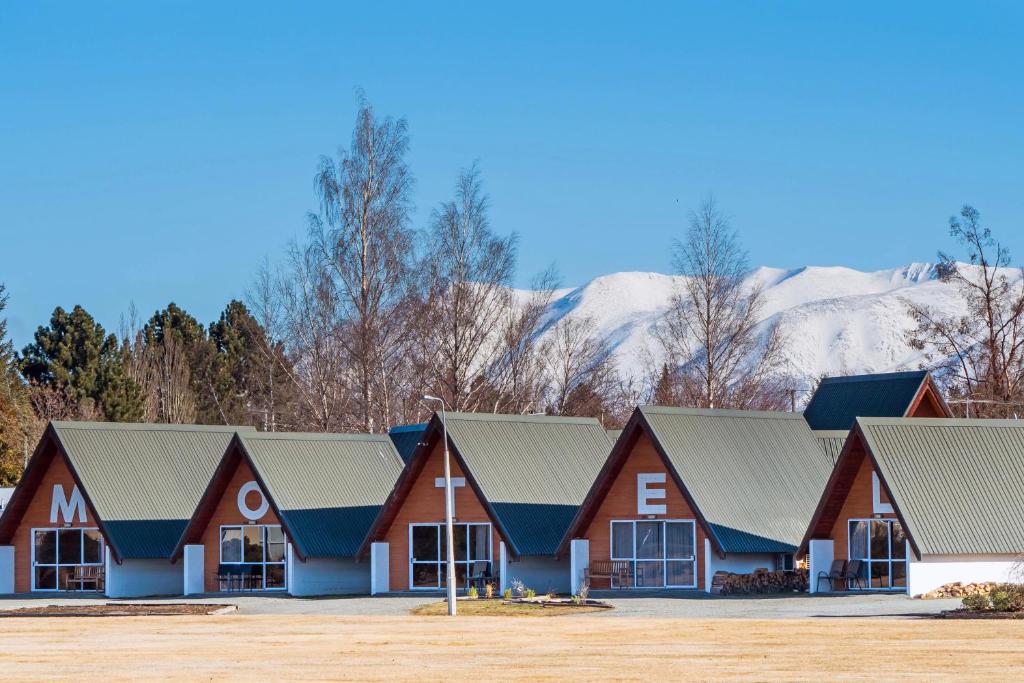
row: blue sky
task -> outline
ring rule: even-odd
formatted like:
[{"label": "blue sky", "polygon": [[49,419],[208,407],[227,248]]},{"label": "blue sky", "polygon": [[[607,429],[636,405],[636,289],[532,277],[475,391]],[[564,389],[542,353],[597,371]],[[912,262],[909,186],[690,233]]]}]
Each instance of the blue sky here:
[{"label": "blue sky", "polygon": [[207,322],[245,289],[258,265],[305,231],[305,213],[316,206],[311,184],[318,158],[349,139],[356,104],[355,89],[362,86],[379,112],[408,117],[411,130],[418,227],[424,227],[431,208],[449,196],[457,171],[478,158],[491,199],[493,228],[520,235],[519,285],[553,261],[569,286],[615,270],[669,270],[668,244],[684,229],[686,211],[710,191],[732,216],[755,264],[785,267],[813,264],[875,269],[934,258],[936,248],[949,248],[945,221],[963,202],[972,202],[1017,255],[1024,256],[1024,42],[1019,39],[1024,12],[1018,3],[919,4],[756,3],[513,4],[511,10],[480,7],[481,3],[301,3],[87,3],[4,2],[0,9],[0,253],[0,278],[9,288],[12,334],[20,347],[56,306],[83,305],[111,329],[132,300],[144,316],[174,300]]}]

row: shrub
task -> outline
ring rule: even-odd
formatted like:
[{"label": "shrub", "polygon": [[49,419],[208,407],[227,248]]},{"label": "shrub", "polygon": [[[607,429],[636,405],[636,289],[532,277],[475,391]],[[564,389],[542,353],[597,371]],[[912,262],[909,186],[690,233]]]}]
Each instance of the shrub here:
[{"label": "shrub", "polygon": [[580,585],[578,592],[578,596],[579,600],[582,604],[586,604],[589,595],[590,585],[588,580],[584,580]]},{"label": "shrub", "polygon": [[525,593],[526,587],[523,581],[517,578],[513,578],[511,582],[512,589],[514,594],[518,597],[522,597]]},{"label": "shrub", "polygon": [[510,588],[506,588],[503,592],[503,598],[506,600],[511,600],[513,593],[512,589]]},{"label": "shrub", "polygon": [[1010,583],[1000,586],[1001,590],[1006,594],[1006,610],[1012,612],[1024,612],[1024,584],[1014,583]]},{"label": "shrub", "polygon": [[536,592],[534,589],[526,588],[523,590],[523,594],[526,598],[531,599],[536,596]]},{"label": "shrub", "polygon": [[993,610],[1000,612],[1004,612],[1009,611],[1010,601],[1010,596],[1008,592],[1001,587],[999,587],[991,592],[989,596]]},{"label": "shrub", "polygon": [[988,610],[990,606],[988,595],[977,593],[975,594],[970,594],[963,597],[962,602],[963,608],[970,611],[981,611]]},{"label": "shrub", "polygon": [[475,599],[479,597],[478,591],[476,586],[470,586],[469,591],[468,589],[467,596],[470,598]]},{"label": "shrub", "polygon": [[486,583],[485,586],[485,595],[487,599],[491,599],[494,597],[495,587],[493,583]]}]

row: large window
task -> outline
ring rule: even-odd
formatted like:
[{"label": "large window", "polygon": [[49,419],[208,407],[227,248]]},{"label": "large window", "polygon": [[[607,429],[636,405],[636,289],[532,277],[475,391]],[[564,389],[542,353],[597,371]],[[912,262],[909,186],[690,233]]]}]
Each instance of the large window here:
[{"label": "large window", "polygon": [[[444,524],[410,524],[410,586],[414,589],[439,589],[447,586],[447,557],[446,528]],[[468,581],[471,576],[492,575],[491,528],[488,523],[455,523],[453,527],[453,544],[457,587],[464,589],[468,587]]]},{"label": "large window", "polygon": [[[860,578],[864,588],[871,589],[906,589],[906,536],[899,521],[890,519],[852,519],[848,521],[849,528],[849,559],[862,561]],[[849,587],[854,588],[860,587],[854,583]]]},{"label": "large window", "polygon": [[[63,528],[59,529],[33,529],[32,562],[33,566],[32,591],[64,590],[69,588],[68,580],[75,575],[77,567],[102,567],[104,559],[103,539],[97,528]],[[70,584],[71,589],[81,589],[82,585]]]},{"label": "large window", "polygon": [[693,521],[669,521],[655,520],[649,521],[611,521],[611,560],[629,561],[633,578],[632,585],[636,587],[679,587],[692,588],[696,587],[695,525]]},{"label": "large window", "polygon": [[280,525],[220,526],[220,562],[224,565],[237,565],[247,568],[254,588],[272,590],[286,588],[285,561],[285,537]]}]

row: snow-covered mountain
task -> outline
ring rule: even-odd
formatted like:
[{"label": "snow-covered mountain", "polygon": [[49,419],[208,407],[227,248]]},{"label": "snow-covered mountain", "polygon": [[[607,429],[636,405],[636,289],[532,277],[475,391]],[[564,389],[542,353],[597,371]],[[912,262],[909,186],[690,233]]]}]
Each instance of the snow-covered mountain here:
[{"label": "snow-covered mountain", "polygon": [[[790,270],[763,267],[753,271],[748,278],[750,284],[760,284],[765,292],[764,323],[779,322],[787,338],[785,353],[791,375],[807,380],[824,375],[895,371],[918,368],[922,356],[908,345],[905,334],[914,326],[904,301],[929,305],[946,315],[966,313],[965,305],[956,285],[939,281],[934,264],[916,263],[898,268],[867,273],[844,267],[806,267]],[[550,309],[551,325],[566,316],[592,317],[601,335],[608,340],[620,371],[640,375],[652,356],[657,363],[661,357],[659,346],[651,331],[655,321],[667,307],[674,288],[680,286],[684,278],[655,273],[621,272],[596,278],[581,287],[559,291]]]}]

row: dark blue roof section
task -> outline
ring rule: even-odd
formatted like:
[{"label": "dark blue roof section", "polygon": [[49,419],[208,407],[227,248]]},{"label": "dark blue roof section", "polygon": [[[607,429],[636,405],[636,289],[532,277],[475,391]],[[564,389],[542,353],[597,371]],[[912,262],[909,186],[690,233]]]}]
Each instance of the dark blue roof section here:
[{"label": "dark blue roof section", "polygon": [[805,418],[812,430],[848,430],[852,428],[857,417],[904,417],[927,376],[927,371],[890,373],[823,378],[804,411]]},{"label": "dark blue roof section", "polygon": [[427,427],[426,423],[419,424],[398,426],[392,427],[389,431],[389,436],[404,463],[408,463],[412,457]]}]

